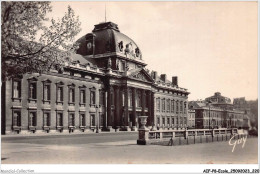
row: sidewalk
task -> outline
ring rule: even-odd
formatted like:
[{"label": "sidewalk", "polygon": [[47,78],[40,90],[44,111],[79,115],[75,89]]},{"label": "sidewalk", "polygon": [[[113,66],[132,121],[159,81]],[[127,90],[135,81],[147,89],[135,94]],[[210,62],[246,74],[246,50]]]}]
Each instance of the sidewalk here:
[{"label": "sidewalk", "polygon": [[3,139],[11,137],[13,138],[14,137],[37,137],[46,136],[44,137],[53,136],[66,136],[70,135],[68,136],[79,135],[90,135],[107,134],[123,134],[127,133],[131,134],[134,133],[132,134],[136,133],[135,134],[139,131],[124,131],[112,132],[108,132],[104,131],[99,133],[93,132],[82,132],[66,133],[36,133],[20,134],[13,134],[5,135],[1,135],[2,140]]}]

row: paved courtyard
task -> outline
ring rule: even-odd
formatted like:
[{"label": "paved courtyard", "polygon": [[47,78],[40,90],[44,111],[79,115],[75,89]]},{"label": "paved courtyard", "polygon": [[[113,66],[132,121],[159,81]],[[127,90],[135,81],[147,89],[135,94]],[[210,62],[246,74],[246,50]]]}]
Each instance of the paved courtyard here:
[{"label": "paved courtyard", "polygon": [[112,164],[116,163],[127,164],[132,164],[141,163],[145,164],[149,163],[174,164],[218,164],[225,163],[231,164],[246,163],[257,164],[258,156],[257,138],[248,138],[245,144],[244,148],[242,148],[242,144],[237,144],[233,154],[232,151],[233,146],[228,145],[228,141],[190,145],[174,146],[166,146],[152,145],[146,146],[140,145],[136,145],[137,132],[119,132],[117,133],[86,134],[70,135],[60,135],[38,136],[2,136],[2,147],[1,162],[4,164],[25,164],[29,163],[40,164],[90,164],[97,163],[102,164],[107,163]]}]

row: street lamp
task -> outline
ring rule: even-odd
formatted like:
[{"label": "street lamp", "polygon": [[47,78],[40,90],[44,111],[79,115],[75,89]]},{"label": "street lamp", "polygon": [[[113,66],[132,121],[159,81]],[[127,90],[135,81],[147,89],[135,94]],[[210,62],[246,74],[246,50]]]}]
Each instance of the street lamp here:
[{"label": "street lamp", "polygon": [[211,128],[210,119],[210,104],[212,103],[209,99],[208,103],[209,107],[209,130]]},{"label": "street lamp", "polygon": [[100,107],[97,103],[95,107],[96,108],[96,112],[97,122],[96,133],[99,133],[99,126],[100,128],[99,123],[99,107]]}]

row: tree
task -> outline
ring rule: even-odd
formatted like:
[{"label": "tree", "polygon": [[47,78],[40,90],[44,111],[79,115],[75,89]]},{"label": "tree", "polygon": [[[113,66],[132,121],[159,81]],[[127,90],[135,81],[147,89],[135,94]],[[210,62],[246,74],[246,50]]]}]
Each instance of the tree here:
[{"label": "tree", "polygon": [[2,2],[1,22],[2,32],[2,48],[1,52],[2,60],[2,81],[17,75],[18,74],[23,74],[29,72],[36,72],[41,73],[57,66],[63,66],[65,59],[71,57],[69,56],[74,52],[77,46],[73,44],[74,38],[81,30],[78,16],[75,16],[73,9],[68,5],[68,10],[62,18],[57,20],[52,19],[50,20],[45,16],[52,11],[51,2]]}]

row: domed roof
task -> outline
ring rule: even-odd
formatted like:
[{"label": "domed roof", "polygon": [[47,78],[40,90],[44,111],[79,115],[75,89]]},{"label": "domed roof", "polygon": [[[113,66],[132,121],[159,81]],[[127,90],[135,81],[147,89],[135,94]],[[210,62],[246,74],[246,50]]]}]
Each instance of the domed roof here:
[{"label": "domed roof", "polygon": [[77,50],[77,54],[80,54],[84,56],[96,58],[116,55],[118,56],[136,60],[137,61],[141,61],[142,63],[142,55],[141,51],[135,42],[130,38],[124,34],[120,32],[117,24],[110,22],[105,22],[107,23],[102,23],[95,25],[95,27],[91,34],[89,33],[77,40],[77,43],[79,43],[79,49]]}]

